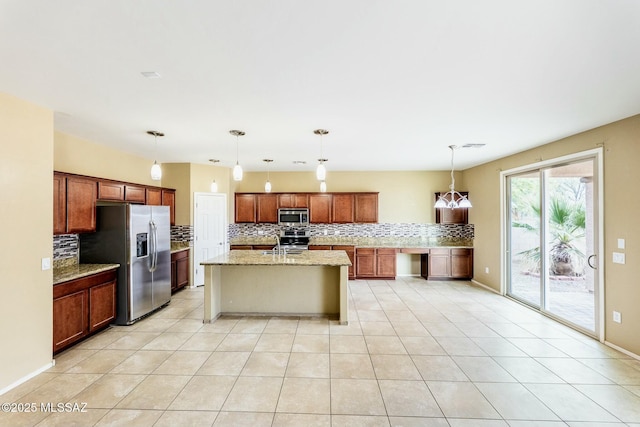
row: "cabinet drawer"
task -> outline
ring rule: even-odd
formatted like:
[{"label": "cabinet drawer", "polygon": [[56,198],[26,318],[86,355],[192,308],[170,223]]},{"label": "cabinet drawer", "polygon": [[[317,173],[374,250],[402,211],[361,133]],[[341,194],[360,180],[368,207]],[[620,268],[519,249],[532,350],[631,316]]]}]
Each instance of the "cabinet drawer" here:
[{"label": "cabinet drawer", "polygon": [[434,255],[439,256],[437,255],[444,256],[449,256],[450,254],[449,249],[445,248],[432,248],[434,249],[430,249],[430,255]]},{"label": "cabinet drawer", "polygon": [[378,248],[377,250],[377,254],[380,255],[395,255],[397,251],[395,248]]},{"label": "cabinet drawer", "polygon": [[375,255],[375,248],[357,248],[356,250],[356,254],[359,255]]},{"label": "cabinet drawer", "polygon": [[179,259],[188,258],[189,254],[189,250],[188,249],[180,251],[176,252],[175,252],[171,254],[171,260],[174,261]]}]

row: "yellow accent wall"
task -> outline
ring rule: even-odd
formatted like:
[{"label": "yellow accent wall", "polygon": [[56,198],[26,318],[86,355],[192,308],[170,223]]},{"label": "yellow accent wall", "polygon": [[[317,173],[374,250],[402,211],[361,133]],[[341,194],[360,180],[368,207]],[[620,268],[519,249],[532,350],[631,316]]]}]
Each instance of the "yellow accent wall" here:
[{"label": "yellow accent wall", "polygon": [[[640,311],[637,307],[640,300],[640,287],[637,282],[640,275],[640,263],[634,260],[640,259],[640,227],[637,219],[640,208],[640,200],[636,196],[636,186],[640,181],[640,115],[632,117],[547,144],[527,151],[466,170],[462,173],[468,189],[473,196],[474,208],[470,210],[469,219],[475,226],[474,279],[499,292],[500,282],[501,255],[499,246],[500,234],[500,172],[522,166],[596,148],[602,146],[604,151],[604,253],[599,255],[604,258],[605,296],[605,341],[640,355]],[[614,251],[626,253],[626,265],[612,264],[612,255]],[[613,310],[622,313],[622,324],[611,322]],[[626,238],[626,250],[617,249],[617,238]],[[485,267],[489,267],[490,274],[485,274]]]},{"label": "yellow accent wall", "polygon": [[67,134],[57,131],[54,134],[54,169],[58,171],[96,177],[154,186],[164,186],[158,181],[151,180],[150,171],[153,160],[137,156]]},{"label": "yellow accent wall", "polygon": [[3,243],[0,247],[0,270],[2,274],[0,285],[0,339],[2,350],[0,369],[0,393],[44,369],[50,366],[52,359],[52,270],[41,271],[41,258],[52,258],[53,154],[53,112],[0,92],[0,186],[2,190],[2,202],[0,206],[0,221],[3,225],[2,237]]}]

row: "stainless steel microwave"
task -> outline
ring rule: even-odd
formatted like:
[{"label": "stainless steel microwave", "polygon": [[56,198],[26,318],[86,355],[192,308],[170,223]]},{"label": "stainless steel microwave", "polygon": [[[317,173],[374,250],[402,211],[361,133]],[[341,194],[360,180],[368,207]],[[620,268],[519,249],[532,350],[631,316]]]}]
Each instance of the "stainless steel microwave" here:
[{"label": "stainless steel microwave", "polygon": [[278,224],[281,225],[294,227],[297,226],[309,226],[309,208],[282,208],[278,210]]}]

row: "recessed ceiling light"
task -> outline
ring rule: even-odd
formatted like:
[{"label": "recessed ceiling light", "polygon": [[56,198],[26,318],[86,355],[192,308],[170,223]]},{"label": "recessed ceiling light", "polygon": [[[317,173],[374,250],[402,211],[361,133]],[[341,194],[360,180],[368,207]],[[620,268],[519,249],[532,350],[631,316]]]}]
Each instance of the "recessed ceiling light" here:
[{"label": "recessed ceiling light", "polygon": [[146,78],[160,78],[161,76],[158,72],[152,71],[149,71],[140,73]]},{"label": "recessed ceiling light", "polygon": [[487,144],[479,143],[468,143],[470,144],[466,144],[462,145],[462,148],[480,148],[485,146]]},{"label": "recessed ceiling light", "polygon": [[302,165],[306,164],[306,161],[299,160],[295,160],[291,163],[295,164],[299,164]]}]

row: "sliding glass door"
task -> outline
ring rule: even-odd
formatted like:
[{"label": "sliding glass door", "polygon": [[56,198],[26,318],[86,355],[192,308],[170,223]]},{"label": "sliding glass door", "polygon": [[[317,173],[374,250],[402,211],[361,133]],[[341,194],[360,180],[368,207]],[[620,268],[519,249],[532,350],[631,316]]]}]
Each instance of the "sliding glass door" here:
[{"label": "sliding glass door", "polygon": [[537,168],[507,176],[507,294],[535,308],[574,326],[592,335],[597,335],[598,292],[596,268],[597,260],[596,229],[598,208],[594,194],[594,183],[597,178],[595,157]]}]

